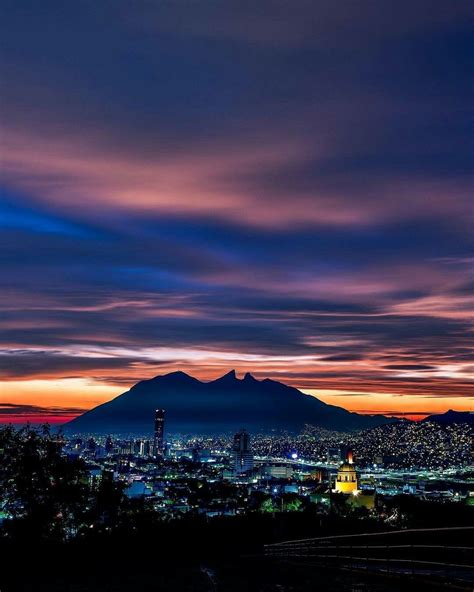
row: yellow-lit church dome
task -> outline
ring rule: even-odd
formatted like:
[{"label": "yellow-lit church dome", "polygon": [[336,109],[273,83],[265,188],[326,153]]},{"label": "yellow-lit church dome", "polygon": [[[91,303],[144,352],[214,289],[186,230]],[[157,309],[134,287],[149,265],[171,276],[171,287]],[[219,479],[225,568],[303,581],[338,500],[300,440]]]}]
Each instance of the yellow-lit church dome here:
[{"label": "yellow-lit church dome", "polygon": [[339,468],[338,470],[335,487],[335,492],[347,493],[351,493],[358,490],[358,479],[356,470],[353,464],[348,462],[344,462]]}]

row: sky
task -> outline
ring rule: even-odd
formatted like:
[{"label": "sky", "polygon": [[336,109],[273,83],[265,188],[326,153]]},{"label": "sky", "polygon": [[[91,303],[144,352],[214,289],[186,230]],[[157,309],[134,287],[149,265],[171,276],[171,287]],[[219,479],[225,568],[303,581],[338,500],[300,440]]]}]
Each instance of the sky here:
[{"label": "sky", "polygon": [[324,1],[316,0],[133,0],[26,1],[3,0],[0,12],[0,422],[46,421],[60,423],[123,392],[138,380],[180,369],[208,381],[232,369],[277,379],[352,411],[405,415],[414,418],[449,409],[473,410],[474,215],[473,202],[474,6],[471,0]]}]

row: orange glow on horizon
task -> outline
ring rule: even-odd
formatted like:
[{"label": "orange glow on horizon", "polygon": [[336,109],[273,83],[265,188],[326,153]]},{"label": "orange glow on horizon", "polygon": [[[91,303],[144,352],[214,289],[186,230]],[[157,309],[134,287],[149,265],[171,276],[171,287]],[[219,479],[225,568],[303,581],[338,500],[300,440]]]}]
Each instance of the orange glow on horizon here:
[{"label": "orange glow on horizon", "polygon": [[[39,411],[25,415],[20,412],[1,416],[0,423],[42,423],[61,424],[90,409],[114,398],[127,390],[137,381],[130,377],[129,384],[115,384],[82,378],[35,379],[31,380],[0,382],[1,403],[7,401],[11,405],[38,407]],[[364,414],[382,414],[415,420],[419,420],[430,414],[443,413],[450,409],[461,411],[473,411],[472,397],[428,397],[424,395],[377,392],[354,392],[347,390],[320,388],[311,389],[299,388],[305,393],[316,397],[326,403],[342,407],[348,410]],[[211,380],[227,371],[212,372],[212,376],[202,377],[195,368],[187,371],[202,380]],[[49,411],[42,414],[40,408]],[[259,379],[264,377],[256,374]],[[284,382],[286,380],[275,378]],[[240,369],[238,375],[242,375]]]}]

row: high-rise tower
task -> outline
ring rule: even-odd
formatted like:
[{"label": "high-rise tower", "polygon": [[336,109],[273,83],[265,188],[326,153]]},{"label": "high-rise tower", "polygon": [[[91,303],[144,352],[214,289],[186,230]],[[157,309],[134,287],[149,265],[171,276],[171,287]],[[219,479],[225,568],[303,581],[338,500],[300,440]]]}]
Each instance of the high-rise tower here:
[{"label": "high-rise tower", "polygon": [[164,427],[165,411],[162,409],[158,409],[155,411],[154,432],[153,449],[153,453],[155,456],[162,455],[164,450]]},{"label": "high-rise tower", "polygon": [[249,471],[253,468],[253,453],[250,446],[250,438],[246,430],[242,430],[235,434],[232,448],[233,470],[234,474],[240,474]]}]

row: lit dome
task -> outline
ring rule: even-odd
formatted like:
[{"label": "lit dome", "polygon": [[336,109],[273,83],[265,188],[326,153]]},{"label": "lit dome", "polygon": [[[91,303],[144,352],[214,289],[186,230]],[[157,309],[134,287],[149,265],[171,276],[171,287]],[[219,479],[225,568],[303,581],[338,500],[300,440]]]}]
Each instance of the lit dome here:
[{"label": "lit dome", "polygon": [[355,466],[347,462],[345,462],[339,467],[338,472],[356,472]]},{"label": "lit dome", "polygon": [[357,472],[353,464],[346,462],[342,463],[338,470],[336,479],[335,488],[335,492],[348,493],[355,493],[358,489],[358,481]]}]

